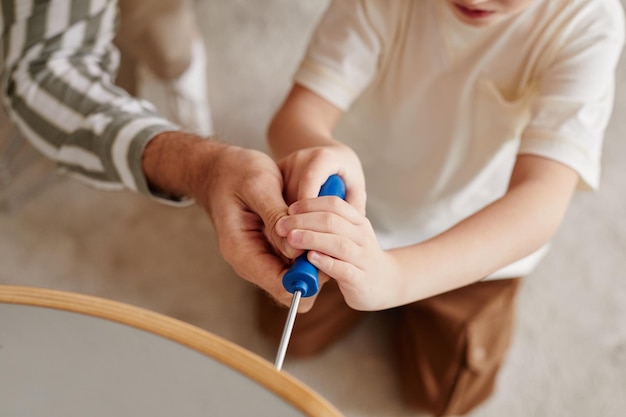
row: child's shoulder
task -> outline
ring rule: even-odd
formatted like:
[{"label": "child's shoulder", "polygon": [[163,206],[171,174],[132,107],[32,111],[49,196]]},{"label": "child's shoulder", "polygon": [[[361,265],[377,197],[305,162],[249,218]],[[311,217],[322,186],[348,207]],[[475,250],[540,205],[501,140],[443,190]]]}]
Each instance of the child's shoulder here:
[{"label": "child's shoulder", "polygon": [[623,43],[625,28],[624,8],[620,0],[562,0],[558,1],[544,0],[542,5],[554,15],[552,25],[559,25],[560,33],[567,39],[582,39],[593,40],[603,39],[610,42]]},{"label": "child's shoulder", "polygon": [[543,0],[538,5],[536,12],[540,14],[545,14],[554,18],[558,18],[567,22],[584,24],[591,22],[603,22],[619,27],[623,26],[624,18],[624,9],[622,3],[618,0]]}]

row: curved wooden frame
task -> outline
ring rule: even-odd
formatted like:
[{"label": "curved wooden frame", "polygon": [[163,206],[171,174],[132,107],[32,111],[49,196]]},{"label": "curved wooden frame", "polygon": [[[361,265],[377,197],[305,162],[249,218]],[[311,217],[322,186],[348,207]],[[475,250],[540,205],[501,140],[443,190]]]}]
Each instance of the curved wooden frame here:
[{"label": "curved wooden frame", "polygon": [[0,285],[0,303],[18,304],[36,306],[68,311],[87,315],[115,322],[146,331],[190,348],[213,359],[246,376],[272,392],[309,417],[344,417],[341,413],[327,401],[290,375],[275,369],[271,363],[251,352],[225,339],[190,324],[149,310],[115,301],[93,296],[64,291],[33,287]]}]

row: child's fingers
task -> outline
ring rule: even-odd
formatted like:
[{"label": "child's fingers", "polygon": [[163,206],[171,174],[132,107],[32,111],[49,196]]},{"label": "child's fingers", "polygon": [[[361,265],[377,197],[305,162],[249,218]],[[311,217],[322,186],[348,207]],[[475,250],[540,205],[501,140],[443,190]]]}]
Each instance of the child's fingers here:
[{"label": "child's fingers", "polygon": [[314,198],[318,196],[322,186],[330,176],[337,173],[337,171],[333,166],[323,165],[314,161],[308,166],[306,171],[300,178],[298,192],[298,200]]},{"label": "child's fingers", "polygon": [[360,255],[362,252],[361,245],[353,240],[350,235],[358,236],[353,230],[342,228],[346,232],[323,232],[310,230],[296,229],[292,230],[289,234],[288,239],[289,244],[295,248],[311,251],[317,251],[337,259],[340,259],[360,267],[363,260]]},{"label": "child's fingers", "polygon": [[287,245],[291,251],[295,252],[301,250],[316,250],[337,258],[341,258],[349,262],[357,264],[362,261],[356,255],[357,249],[368,246],[366,240],[371,234],[369,222],[346,202],[336,197],[319,197],[314,199],[305,200],[294,204],[296,214],[285,216],[278,221],[276,227],[277,234],[287,238]]},{"label": "child's fingers", "polygon": [[329,165],[317,166],[317,163],[313,163],[307,168],[307,172],[301,177],[298,192],[298,201],[307,199],[317,197],[321,187],[330,175],[336,174],[340,176],[344,182],[346,187],[346,192],[345,201],[356,209],[361,215],[365,214],[366,197],[365,186],[361,181],[355,181],[346,173],[342,173],[340,169],[334,170]]},{"label": "child's fingers", "polygon": [[338,283],[344,294],[346,301],[352,308],[361,309],[359,305],[353,304],[353,298],[358,300],[358,297],[354,298],[352,295],[356,291],[358,294],[358,289],[361,284],[364,277],[364,271],[352,264],[341,259],[338,259],[323,253],[315,251],[309,251],[307,258],[311,264],[317,268],[323,274],[333,277]]},{"label": "child's fingers", "polygon": [[323,196],[299,201],[292,204],[288,209],[288,215],[296,215],[316,212],[325,213],[331,213],[343,218],[354,224],[361,224],[364,218],[362,213],[346,201],[334,196]]},{"label": "child's fingers", "polygon": [[292,216],[281,219],[277,225],[277,232],[282,236],[286,237],[286,244],[290,247],[292,251],[305,250],[319,250],[334,256],[346,256],[340,250],[344,250],[347,245],[344,240],[358,246],[365,246],[365,243],[361,241],[366,238],[366,233],[363,233],[362,228],[356,226],[342,218],[333,214],[316,212],[296,216]]},{"label": "child's fingers", "polygon": [[365,215],[366,199],[366,194],[363,192],[356,192],[350,191],[356,189],[362,189],[362,187],[348,187],[347,190],[346,197],[345,201],[359,211],[360,215]]}]

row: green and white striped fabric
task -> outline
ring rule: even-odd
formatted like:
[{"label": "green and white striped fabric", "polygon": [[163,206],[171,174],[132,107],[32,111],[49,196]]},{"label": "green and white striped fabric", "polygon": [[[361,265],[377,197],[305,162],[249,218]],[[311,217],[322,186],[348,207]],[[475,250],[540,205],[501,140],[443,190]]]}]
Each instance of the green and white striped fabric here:
[{"label": "green and white striped fabric", "polygon": [[180,130],[180,127],[159,116],[151,103],[133,98],[112,83],[119,61],[119,55],[113,44],[117,18],[117,2],[108,0],[0,0],[0,26],[2,37],[2,57],[0,62],[2,99],[7,113],[21,133],[44,155],[56,161],[61,168],[96,187],[109,190],[130,189],[157,198],[149,190],[141,169],[141,156],[146,143],[160,132]]}]

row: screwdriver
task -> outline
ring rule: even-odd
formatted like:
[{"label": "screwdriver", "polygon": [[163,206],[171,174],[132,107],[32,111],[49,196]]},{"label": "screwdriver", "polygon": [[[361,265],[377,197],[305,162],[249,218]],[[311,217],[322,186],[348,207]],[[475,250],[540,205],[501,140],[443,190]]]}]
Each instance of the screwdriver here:
[{"label": "screwdriver", "polygon": [[[281,339],[275,361],[275,366],[277,370],[281,370],[295,321],[296,316],[301,297],[310,297],[316,294],[319,290],[318,271],[307,259],[307,252],[297,257],[293,264],[283,277],[282,282],[285,289],[289,292],[293,294],[292,300]],[[320,189],[318,196],[336,196],[344,200],[346,191],[344,181],[337,175],[333,173],[326,181]]]}]

